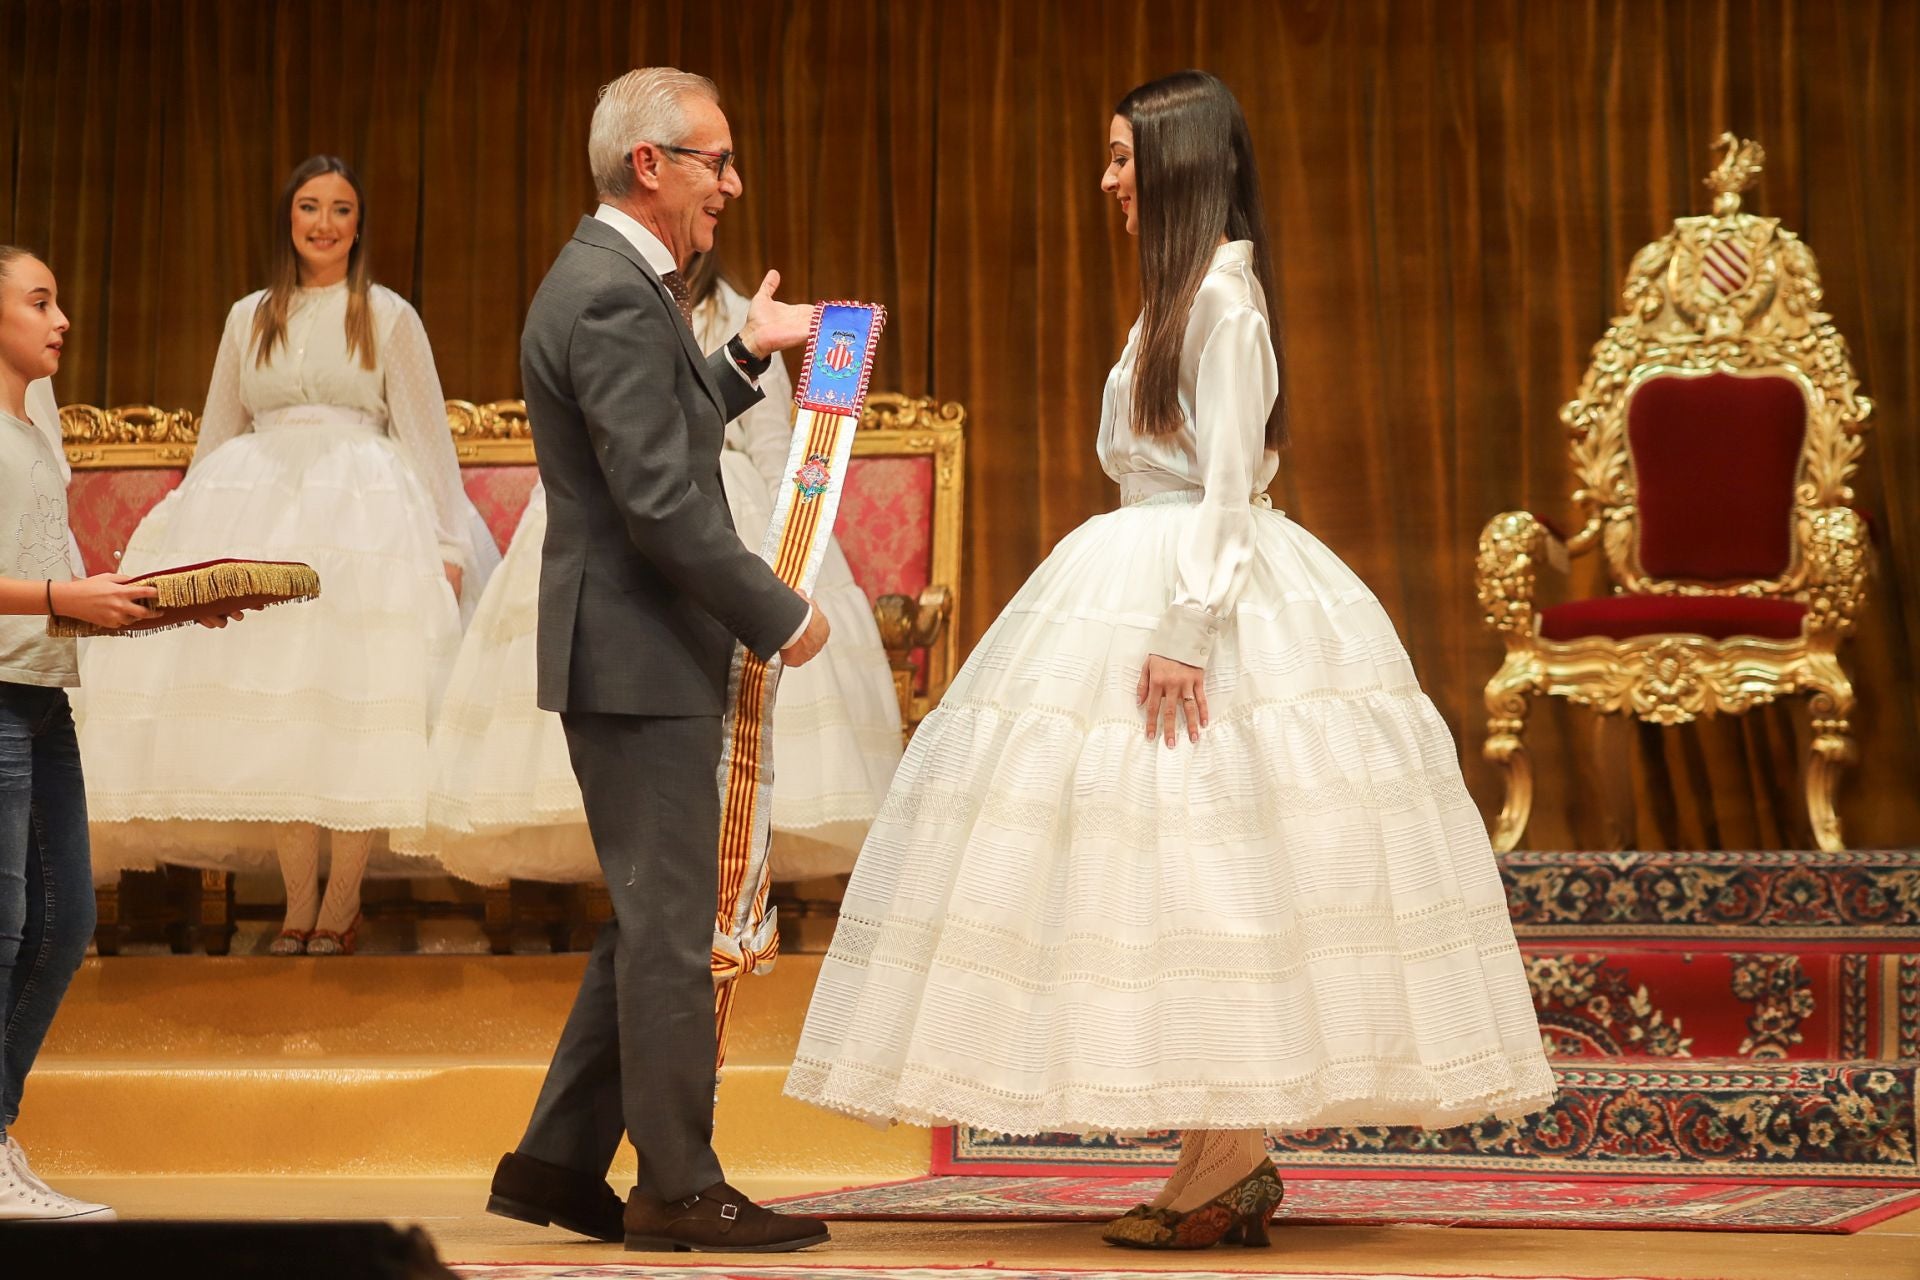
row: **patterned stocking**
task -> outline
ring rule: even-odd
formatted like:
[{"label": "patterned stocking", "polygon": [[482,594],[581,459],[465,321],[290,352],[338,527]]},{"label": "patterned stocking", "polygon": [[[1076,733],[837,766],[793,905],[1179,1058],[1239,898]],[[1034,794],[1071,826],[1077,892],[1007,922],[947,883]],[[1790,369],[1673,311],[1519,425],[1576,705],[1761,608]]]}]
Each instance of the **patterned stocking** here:
[{"label": "patterned stocking", "polygon": [[1193,1168],[1206,1142],[1206,1131],[1195,1130],[1183,1132],[1179,1158],[1175,1168],[1161,1189],[1149,1203],[1152,1208],[1167,1208],[1184,1190],[1192,1175]]},{"label": "patterned stocking", "polygon": [[319,903],[318,898],[319,829],[311,823],[284,823],[278,825],[275,834],[276,850],[286,891],[286,913],[283,929],[304,934],[314,928]]},{"label": "patterned stocking", "polygon": [[333,830],[331,834],[332,857],[324,901],[319,914],[319,927],[342,934],[352,925],[360,912],[361,885],[369,859],[373,833],[369,831],[347,831]]},{"label": "patterned stocking", "polygon": [[1183,1136],[1183,1147],[1199,1138],[1202,1144],[1185,1185],[1166,1207],[1177,1213],[1190,1212],[1204,1205],[1251,1174],[1266,1157],[1265,1133],[1261,1130],[1210,1130],[1198,1132],[1190,1131]]}]

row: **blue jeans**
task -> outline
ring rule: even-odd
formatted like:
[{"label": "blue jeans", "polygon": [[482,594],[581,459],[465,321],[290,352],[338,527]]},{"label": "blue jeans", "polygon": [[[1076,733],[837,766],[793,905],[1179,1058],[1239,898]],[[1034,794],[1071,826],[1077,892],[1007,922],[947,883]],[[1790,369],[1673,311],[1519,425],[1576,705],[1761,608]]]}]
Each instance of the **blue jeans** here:
[{"label": "blue jeans", "polygon": [[0,682],[0,998],[4,1024],[0,1024],[0,1137],[17,1118],[25,1080],[96,926],[86,808],[78,745],[68,697],[63,689]]}]

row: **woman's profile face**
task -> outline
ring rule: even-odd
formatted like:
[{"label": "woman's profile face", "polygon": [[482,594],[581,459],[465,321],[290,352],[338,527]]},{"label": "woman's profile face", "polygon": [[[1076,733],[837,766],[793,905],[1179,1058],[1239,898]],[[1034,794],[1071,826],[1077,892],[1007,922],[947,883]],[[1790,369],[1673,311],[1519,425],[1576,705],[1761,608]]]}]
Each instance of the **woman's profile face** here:
[{"label": "woman's profile face", "polygon": [[303,279],[329,283],[345,277],[346,263],[359,229],[359,203],[351,183],[337,173],[322,173],[302,185],[294,194],[290,214],[290,236],[301,265]]},{"label": "woman's profile face", "polygon": [[1133,133],[1130,123],[1123,117],[1115,114],[1110,125],[1108,150],[1109,162],[1101,182],[1101,189],[1115,198],[1125,216],[1125,228],[1128,234],[1138,236],[1136,174],[1133,158]]}]

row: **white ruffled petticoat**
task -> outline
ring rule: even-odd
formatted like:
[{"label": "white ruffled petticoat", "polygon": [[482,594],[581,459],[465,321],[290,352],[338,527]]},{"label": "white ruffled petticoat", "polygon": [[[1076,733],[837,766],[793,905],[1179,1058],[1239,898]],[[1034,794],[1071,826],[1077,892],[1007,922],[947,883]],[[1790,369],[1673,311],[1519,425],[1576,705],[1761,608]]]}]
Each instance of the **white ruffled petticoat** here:
[{"label": "white ruffled petticoat", "polygon": [[1421,690],[1388,616],[1362,582],[1317,540],[1277,511],[1255,510],[1253,566],[1206,668],[1211,727],[1172,749],[1147,739],[1135,692],[1150,637],[1168,608],[1182,530],[1197,514],[1198,491],[1162,493],[1090,521],[1062,541],[998,618],[912,741],[855,869],[786,1089],[794,1097],[869,1119],[964,1124],[1010,1134],[1407,1123],[1434,1126],[1539,1109],[1554,1092],[1482,817],[1465,791],[1450,732]]},{"label": "white ruffled petticoat", "polygon": [[[460,615],[444,574],[429,497],[391,440],[369,418],[337,407],[307,406],[272,412],[195,464],[184,482],[148,515],[130,541],[121,567],[131,573],[223,557],[305,561],[319,570],[323,593],[314,601],[266,609],[218,631],[190,628],[92,643],[84,656],[80,725],[97,875],[166,862],[228,868],[274,866],[272,823],[309,822],[333,829],[416,833],[425,825],[429,730],[459,643]],[[467,578],[477,596],[489,565],[482,545]]]},{"label": "white ruffled petticoat", "polygon": [[[406,850],[434,856],[451,872],[473,882],[493,884],[512,879],[586,883],[600,876],[559,718],[537,707],[535,645],[541,546],[546,526],[545,490],[536,487],[496,581],[482,601],[455,665],[433,744],[434,772],[428,836]],[[836,542],[830,544],[814,598],[833,630],[827,647],[811,664],[782,673],[774,716],[773,876],[788,881],[847,872],[885,793],[901,751],[900,718],[888,666],[866,596],[854,581]],[[764,482],[744,455],[731,449],[722,455],[723,477],[736,527],[759,534],[771,518]]]}]

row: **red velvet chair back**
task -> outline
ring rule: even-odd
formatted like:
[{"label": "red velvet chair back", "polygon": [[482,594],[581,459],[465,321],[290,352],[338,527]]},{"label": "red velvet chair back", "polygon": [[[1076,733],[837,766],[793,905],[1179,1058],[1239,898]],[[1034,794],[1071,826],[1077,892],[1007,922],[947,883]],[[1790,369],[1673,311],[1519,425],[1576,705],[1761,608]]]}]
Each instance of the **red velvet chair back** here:
[{"label": "red velvet chair back", "polygon": [[854,578],[872,602],[889,593],[917,598],[931,580],[933,551],[934,461],[930,455],[912,456],[856,456],[850,462],[835,531]]},{"label": "red velvet chair back", "polygon": [[184,470],[178,466],[122,469],[75,469],[68,490],[69,522],[89,575],[117,571],[128,541],[144,516],[183,480]]},{"label": "red velvet chair back", "polygon": [[1641,569],[1649,578],[1720,585],[1781,577],[1789,571],[1795,554],[1795,490],[1803,464],[1808,405],[1799,381],[1784,374],[1732,375],[1718,372],[1700,376],[1660,374],[1645,379],[1630,393],[1627,432],[1637,494],[1638,556]]}]

